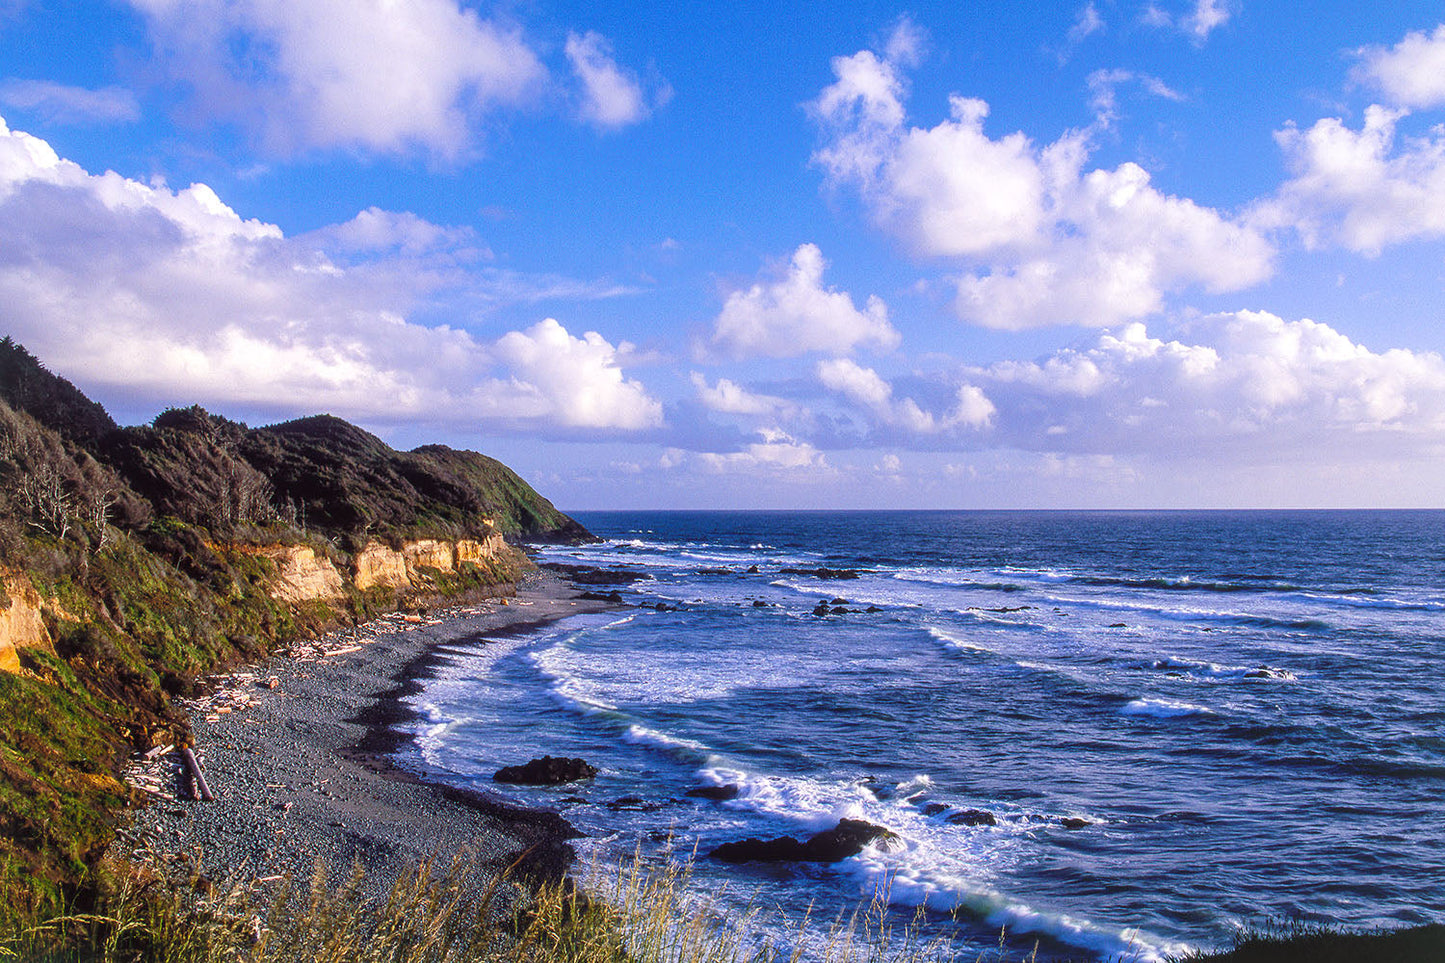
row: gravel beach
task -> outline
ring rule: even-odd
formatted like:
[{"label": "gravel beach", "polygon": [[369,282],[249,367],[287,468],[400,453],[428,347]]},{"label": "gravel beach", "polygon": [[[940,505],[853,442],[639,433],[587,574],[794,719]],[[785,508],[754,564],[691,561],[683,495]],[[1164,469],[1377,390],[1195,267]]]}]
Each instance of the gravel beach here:
[{"label": "gravel beach", "polygon": [[295,646],[259,664],[210,680],[209,693],[190,702],[198,756],[214,802],[179,799],[176,754],[134,761],[126,777],[152,797],[118,845],[135,857],[189,864],[197,873],[216,882],[280,878],[309,879],[319,864],[341,877],[361,866],[367,891],[380,894],[400,872],[427,858],[445,867],[456,854],[466,854],[487,870],[517,865],[532,878],[557,878],[570,863],[572,827],[556,813],[515,807],[494,796],[426,783],[392,764],[391,752],[408,737],[391,728],[410,714],[399,698],[418,690],[420,681],[451,652],[565,617],[603,610],[608,604],[578,598],[569,583],[544,570],[527,577],[513,598],[487,600],[417,616],[396,614]]}]

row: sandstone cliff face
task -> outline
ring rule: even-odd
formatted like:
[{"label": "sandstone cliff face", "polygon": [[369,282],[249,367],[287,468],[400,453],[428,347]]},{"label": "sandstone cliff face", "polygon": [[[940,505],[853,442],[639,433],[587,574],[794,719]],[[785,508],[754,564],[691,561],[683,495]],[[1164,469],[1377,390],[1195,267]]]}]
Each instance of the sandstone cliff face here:
[{"label": "sandstone cliff face", "polygon": [[53,653],[53,645],[42,617],[42,601],[28,579],[20,574],[0,571],[0,581],[8,603],[0,611],[0,671],[20,672],[19,650],[27,648],[40,648]]},{"label": "sandstone cliff face", "polygon": [[405,589],[410,585],[405,558],[402,554],[379,542],[372,541],[353,557],[353,580],[357,588],[363,591],[376,587],[387,587],[395,589]]},{"label": "sandstone cliff face", "polygon": [[379,586],[402,590],[417,587],[427,580],[423,569],[434,569],[441,572],[453,572],[465,564],[478,564],[485,560],[499,557],[507,550],[501,533],[491,532],[479,540],[463,539],[456,542],[428,539],[406,542],[399,551],[375,541],[369,543],[353,557],[353,579],[358,589],[365,590]]},{"label": "sandstone cliff face", "polygon": [[318,558],[311,547],[274,545],[255,549],[256,553],[272,559],[277,566],[277,577],[270,589],[271,597],[289,603],[338,598],[345,594],[344,584],[340,573],[329,559]]}]

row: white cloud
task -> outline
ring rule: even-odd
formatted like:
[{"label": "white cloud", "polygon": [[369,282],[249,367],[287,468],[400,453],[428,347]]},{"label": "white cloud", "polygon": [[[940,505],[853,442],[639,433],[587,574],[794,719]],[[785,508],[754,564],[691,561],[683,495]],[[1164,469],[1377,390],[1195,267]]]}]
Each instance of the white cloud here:
[{"label": "white cloud", "polygon": [[870,413],[879,425],[922,435],[958,427],[977,429],[988,427],[996,410],[984,392],[976,386],[966,384],[957,389],[957,404],[953,411],[940,418],[925,410],[912,398],[895,398],[892,386],[874,371],[845,358],[820,361],[816,367],[817,378],[824,387],[849,399]]},{"label": "white cloud", "polygon": [[1117,68],[1096,70],[1089,74],[1086,82],[1091,94],[1090,104],[1096,115],[1096,124],[1104,128],[1111,128],[1118,118],[1119,110],[1117,89],[1120,85],[1137,82],[1149,95],[1176,102],[1184,101],[1184,96],[1171,88],[1158,77]]},{"label": "white cloud", "polygon": [[614,129],[641,122],[650,115],[654,105],[659,105],[671,97],[671,89],[664,83],[650,99],[635,75],[619,66],[612,57],[611,47],[606,38],[594,32],[569,34],[564,51],[581,88],[580,118],[601,128]]},{"label": "white cloud", "polygon": [[[471,228],[441,226],[428,221],[411,212],[388,211],[374,206],[361,211],[349,221],[314,232],[310,237],[330,247],[353,252],[382,252],[399,251],[416,254],[443,248],[454,250],[476,244],[475,232]],[[492,253],[484,247],[473,247],[476,256],[490,259]]]},{"label": "white cloud", "polygon": [[907,66],[916,66],[922,59],[928,44],[926,33],[908,16],[904,15],[897,20],[884,45],[884,55],[890,62]]},{"label": "white cloud", "polygon": [[693,456],[705,468],[715,473],[796,472],[814,473],[829,468],[825,456],[811,444],[797,440],[779,428],[765,428],[758,432],[758,441],[749,444],[740,451],[724,453],[706,452]]},{"label": "white cloud", "polygon": [[1353,72],[1354,79],[1379,89],[1394,105],[1415,109],[1423,109],[1445,105],[1445,24],[1440,24],[1431,35],[1421,31],[1410,33],[1394,47],[1370,46],[1356,52],[1361,61]]},{"label": "white cloud", "polygon": [[1371,105],[1360,130],[1351,130],[1338,118],[1321,119],[1305,132],[1291,125],[1275,133],[1293,177],[1272,198],[1257,205],[1252,218],[1263,227],[1296,229],[1310,248],[1337,244],[1358,252],[1377,255],[1385,246],[1416,238],[1445,236],[1445,129],[1437,128],[1421,138],[1404,138],[1397,148],[1396,125],[1405,112]]},{"label": "white cloud", "polygon": [[1039,361],[998,363],[964,369],[968,380],[985,388],[997,408],[994,435],[1002,443],[1033,450],[1122,454],[1126,452],[1179,456],[1213,449],[1232,462],[1295,457],[1288,452],[1336,447],[1345,459],[1373,450],[1393,449],[1401,453],[1445,441],[1445,361],[1437,354],[1395,349],[1375,353],[1326,325],[1309,320],[1289,321],[1268,313],[1244,311],[1207,318],[1197,325],[1197,342],[1152,338],[1141,324],[1132,324],[1117,334],[1102,333],[1091,346],[1061,351]]},{"label": "white cloud", "polygon": [[0,104],[31,112],[51,123],[117,123],[137,121],[140,117],[140,106],[134,93],[124,88],[112,87],[93,89],[64,85],[48,81],[13,79],[0,83]]},{"label": "white cloud", "polygon": [[823,287],[823,273],[828,265],[816,244],[803,244],[795,251],[783,278],[731,293],[715,322],[711,345],[717,351],[735,357],[788,357],[816,351],[842,355],[865,343],[891,349],[899,343],[900,335],[889,323],[886,305],[877,296],[870,296],[863,311],[858,310],[849,294]]},{"label": "white cloud", "polygon": [[704,375],[699,372],[692,372],[691,381],[701,402],[707,409],[718,413],[777,417],[796,413],[797,405],[785,399],[751,392],[727,378],[719,378],[714,386],[709,386]]},{"label": "white cloud", "polygon": [[1198,44],[1203,44],[1214,30],[1227,24],[1232,17],[1232,5],[1224,0],[1194,0],[1192,7],[1187,11],[1176,15],[1152,2],[1147,5],[1140,19],[1147,26],[1159,28],[1175,28],[1191,37]]},{"label": "white cloud", "polygon": [[866,52],[833,61],[837,80],[811,105],[828,138],[813,157],[833,185],[856,187],[879,225],[901,237],[921,254],[956,259],[970,269],[960,277],[956,308],[962,318],[991,327],[1018,329],[1066,322],[1111,327],[1161,310],[1166,294],[1198,286],[1213,292],[1240,290],[1271,274],[1274,249],[1260,232],[1188,199],[1162,194],[1137,163],[1086,172],[1089,132],[1071,131],[1041,149],[1019,131],[993,140],[983,129],[989,105],[978,99],[951,97],[951,118],[931,128],[906,127],[902,99],[906,88],[894,66]]},{"label": "white cloud", "polygon": [[[625,378],[617,357],[632,350],[626,342],[614,347],[596,332],[586,332],[582,338],[573,337],[557,320],[547,318],[523,332],[514,331],[503,336],[492,346],[492,354],[510,368],[514,375],[507,383],[491,382],[478,390],[478,402],[491,407],[491,413],[500,420],[523,420],[536,417],[563,426],[596,429],[611,428],[629,430],[657,427],[662,424],[662,405],[648,395],[642,383]],[[513,412],[520,411],[524,417],[518,419]]]},{"label": "white cloud", "polygon": [[524,104],[547,75],[538,58],[516,28],[483,17],[453,0],[130,0],[145,18],[160,62],[194,93],[192,108],[196,113],[243,125],[274,152],[288,154],[313,148],[352,148],[399,154],[419,148],[448,158],[472,146],[479,119],[490,110]]},{"label": "white cloud", "polygon": [[1068,41],[1070,45],[1076,45],[1088,37],[1105,29],[1105,23],[1096,6],[1091,0],[1078,14],[1075,22],[1068,32]]},{"label": "white cloud", "polygon": [[1194,37],[1199,42],[1206,40],[1212,31],[1227,24],[1231,17],[1231,10],[1223,0],[1196,0],[1193,10],[1180,21],[1180,26]]},{"label": "white cloud", "polygon": [[[530,430],[630,430],[660,425],[662,408],[621,371],[619,360],[631,346],[614,347],[593,331],[575,339],[551,319],[489,343],[447,326],[427,327],[406,318],[422,299],[471,277],[456,267],[455,244],[469,242],[467,232],[431,225],[413,215],[368,211],[352,222],[300,238],[287,238],[276,225],[241,218],[202,183],[176,192],[110,174],[94,175],[59,157],[47,142],[0,124],[0,303],[5,303],[7,332],[69,377],[143,404],[197,402],[214,407],[243,407],[287,416],[323,410],[370,421],[432,419],[463,428],[525,426]],[[354,262],[340,257],[348,248],[361,250],[366,259]],[[435,263],[421,254],[437,245],[442,248]]]}]

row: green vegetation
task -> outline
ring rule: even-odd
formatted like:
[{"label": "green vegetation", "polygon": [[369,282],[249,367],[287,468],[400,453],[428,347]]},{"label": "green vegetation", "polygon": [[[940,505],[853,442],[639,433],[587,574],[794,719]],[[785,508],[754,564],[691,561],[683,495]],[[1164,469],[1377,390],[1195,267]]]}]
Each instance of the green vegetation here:
[{"label": "green vegetation", "polygon": [[[187,719],[170,701],[193,690],[195,676],[259,657],[279,645],[400,606],[473,593],[490,594],[516,581],[527,562],[516,552],[461,565],[457,571],[423,570],[422,586],[404,596],[391,587],[359,591],[347,580],[341,597],[287,604],[271,597],[278,561],[259,547],[305,546],[343,572],[350,569],[350,554],[374,538],[398,547],[407,539],[483,537],[496,528],[512,536],[580,538],[588,534],[505,467],[478,454],[434,447],[405,454],[340,419],[321,416],[255,430],[195,407],[169,409],[147,426],[120,428],[103,409],[8,338],[0,340],[0,581],[27,597],[31,586],[39,596],[46,640],[21,639],[19,674],[0,674],[0,903],[28,910],[97,898],[92,869],[135,800],[115,776],[129,752],[190,739]],[[23,603],[0,590],[0,610]]]}]

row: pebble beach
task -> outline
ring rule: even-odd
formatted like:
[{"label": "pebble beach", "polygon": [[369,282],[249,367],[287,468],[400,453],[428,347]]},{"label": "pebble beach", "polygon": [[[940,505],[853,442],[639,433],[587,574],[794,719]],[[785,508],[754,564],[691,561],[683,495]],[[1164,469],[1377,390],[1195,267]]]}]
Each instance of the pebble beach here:
[{"label": "pebble beach", "polygon": [[282,650],[261,663],[206,680],[203,694],[189,701],[198,758],[214,801],[187,800],[177,753],[160,751],[132,761],[125,778],[150,798],[116,846],[131,859],[179,865],[216,884],[309,880],[320,867],[334,878],[359,874],[365,890],[378,895],[408,868],[429,860],[446,867],[457,856],[496,874],[515,866],[531,879],[558,879],[570,863],[573,828],[554,812],[515,806],[494,795],[427,783],[392,763],[392,751],[407,737],[392,728],[410,716],[401,700],[451,655],[573,615],[599,611],[606,604],[579,598],[568,584],[549,572],[530,575],[512,596],[417,614],[397,613]]}]

